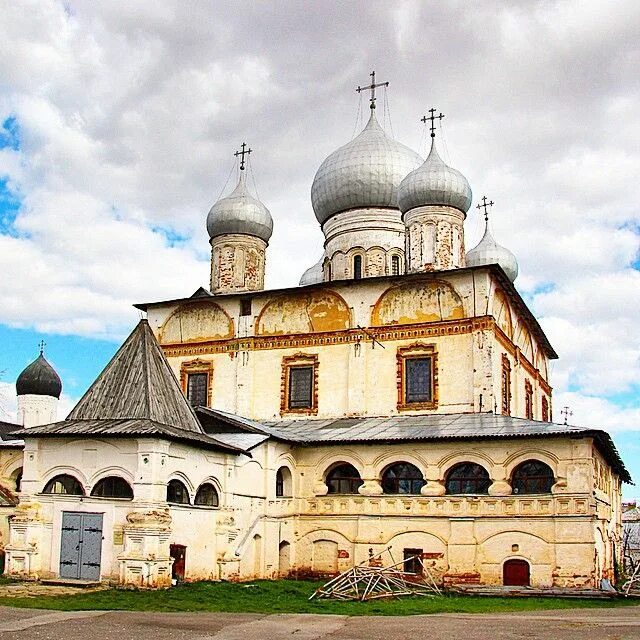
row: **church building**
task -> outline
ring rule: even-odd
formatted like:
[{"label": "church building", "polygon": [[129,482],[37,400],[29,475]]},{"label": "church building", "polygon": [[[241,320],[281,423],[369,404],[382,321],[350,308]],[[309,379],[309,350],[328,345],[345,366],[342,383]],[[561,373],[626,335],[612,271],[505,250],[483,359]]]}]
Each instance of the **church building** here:
[{"label": "church building", "polygon": [[336,574],[389,547],[396,561],[419,555],[440,583],[527,585],[539,587],[598,587],[603,578],[613,579],[622,539],[621,483],[632,481],[606,431],[553,423],[549,362],[558,356],[513,283],[519,272],[515,256],[496,242],[488,220],[491,202],[481,199],[487,227],[479,245],[466,251],[463,225],[474,198],[464,175],[441,160],[436,141],[436,110],[430,110],[431,148],[426,160],[388,135],[378,121],[373,77],[369,121],[359,135],[324,159],[310,187],[313,209],[325,239],[323,257],[303,274],[298,287],[264,291],[268,244],[273,230],[272,215],[247,185],[248,147],[242,146],[235,190],[212,206],[206,221],[211,247],[211,284],[184,298],[135,304],[146,314],[70,414],[59,422],[53,414],[61,383],[42,355],[20,376],[18,425],[0,425],[0,520],[0,539],[6,574],[34,578],[60,578],[152,587],[167,586],[174,580],[234,580]]}]

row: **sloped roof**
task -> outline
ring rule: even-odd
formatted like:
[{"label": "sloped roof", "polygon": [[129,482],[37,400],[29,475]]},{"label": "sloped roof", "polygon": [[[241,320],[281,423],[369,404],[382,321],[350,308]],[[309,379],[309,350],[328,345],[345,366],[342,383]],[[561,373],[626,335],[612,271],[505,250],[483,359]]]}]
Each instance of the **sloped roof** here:
[{"label": "sloped roof", "polygon": [[187,430],[145,419],[113,419],[79,420],[68,419],[47,425],[29,428],[24,437],[69,437],[86,436],[109,437],[165,437],[169,439],[214,449],[221,449],[236,453],[245,453],[244,448],[209,435]]},{"label": "sloped roof", "polygon": [[21,425],[2,421],[0,421],[0,446],[22,446],[22,441],[18,439],[22,436],[17,434],[24,429]]},{"label": "sloped roof", "polygon": [[[525,419],[487,413],[477,413],[402,415],[383,417],[361,417],[330,419],[304,419],[257,422],[218,410],[199,407],[198,414],[207,432],[213,437],[223,437],[226,443],[241,446],[247,433],[268,435],[276,439],[301,445],[388,442],[479,440],[502,438],[551,437],[592,437],[598,449],[624,482],[631,483],[632,479],[627,471],[609,434],[601,430]],[[236,440],[232,437],[231,430],[240,431],[243,437]]]},{"label": "sloped roof", "polygon": [[141,320],[127,339],[68,416],[68,420],[100,420],[145,419],[197,433],[204,433],[193,411],[181,390],[178,382],[154,336],[146,320]]}]

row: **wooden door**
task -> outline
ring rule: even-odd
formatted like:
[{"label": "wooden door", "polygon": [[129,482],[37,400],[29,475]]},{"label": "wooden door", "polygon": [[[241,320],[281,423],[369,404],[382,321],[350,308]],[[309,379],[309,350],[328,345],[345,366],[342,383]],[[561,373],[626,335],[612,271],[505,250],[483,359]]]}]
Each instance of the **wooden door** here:
[{"label": "wooden door", "polygon": [[506,586],[530,586],[530,566],[527,561],[519,559],[512,559],[505,562],[503,566],[503,584]]}]

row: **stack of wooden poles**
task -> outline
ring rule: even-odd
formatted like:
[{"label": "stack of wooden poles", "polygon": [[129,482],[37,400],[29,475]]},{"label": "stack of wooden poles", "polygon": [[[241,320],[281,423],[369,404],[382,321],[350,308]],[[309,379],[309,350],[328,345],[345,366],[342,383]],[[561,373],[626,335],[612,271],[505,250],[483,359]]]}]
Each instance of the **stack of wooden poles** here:
[{"label": "stack of wooden poles", "polygon": [[[413,556],[394,563],[391,554],[391,546],[376,555],[371,555],[368,559],[335,577],[313,593],[309,599],[318,598],[329,598],[343,600],[356,600],[363,601],[375,599],[411,595],[428,595],[441,594],[440,590],[428,568],[424,565],[420,556]],[[404,570],[405,566],[414,566],[418,563],[422,569],[421,573],[412,573]],[[381,557],[387,553],[391,556],[391,564],[384,566]]]}]

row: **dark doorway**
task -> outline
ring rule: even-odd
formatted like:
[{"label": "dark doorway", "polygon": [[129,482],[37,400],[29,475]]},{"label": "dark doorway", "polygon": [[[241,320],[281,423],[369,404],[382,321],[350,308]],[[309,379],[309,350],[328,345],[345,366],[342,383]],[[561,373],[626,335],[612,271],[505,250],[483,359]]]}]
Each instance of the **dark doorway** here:
[{"label": "dark doorway", "polygon": [[423,571],[421,560],[423,549],[411,548],[405,548],[403,551],[404,571],[408,573],[413,573],[417,575],[422,575]]},{"label": "dark doorway", "polygon": [[170,556],[173,560],[172,569],[172,578],[178,581],[184,580],[185,574],[186,550],[186,546],[177,544],[172,544],[170,547]]},{"label": "dark doorway", "polygon": [[503,584],[506,586],[530,586],[530,566],[527,561],[519,559],[512,559],[506,561],[503,566]]},{"label": "dark doorway", "polygon": [[98,581],[100,576],[103,520],[103,514],[68,512],[63,512],[62,522],[60,558],[60,578]]}]

